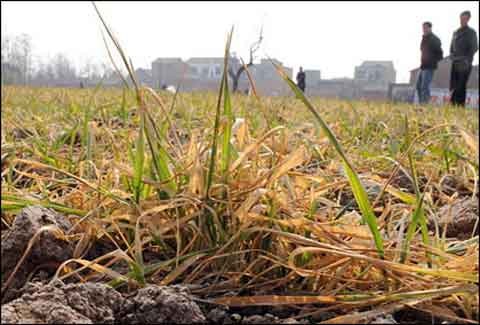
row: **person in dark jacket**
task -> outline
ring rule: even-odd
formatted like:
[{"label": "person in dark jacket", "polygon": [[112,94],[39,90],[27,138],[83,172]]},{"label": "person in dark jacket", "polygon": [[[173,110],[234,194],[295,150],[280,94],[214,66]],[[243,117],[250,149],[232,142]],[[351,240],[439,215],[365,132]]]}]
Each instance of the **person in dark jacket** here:
[{"label": "person in dark jacket", "polygon": [[297,85],[304,93],[306,84],[305,79],[305,72],[304,72],[302,67],[301,66],[299,72],[298,72],[296,77],[297,83]]},{"label": "person in dark jacket", "polygon": [[454,32],[450,49],[450,55],[452,63],[450,82],[451,103],[452,105],[465,106],[467,84],[472,70],[473,57],[478,50],[477,32],[468,26],[471,15],[470,11],[465,11],[461,13],[460,18],[461,27]]},{"label": "person in dark jacket", "polygon": [[438,62],[443,59],[443,53],[440,40],[432,31],[432,26],[431,22],[426,22],[422,24],[423,30],[423,36],[420,47],[421,53],[421,65],[416,87],[419,99],[419,103],[424,104],[430,102],[430,86],[434,73],[438,66]]}]

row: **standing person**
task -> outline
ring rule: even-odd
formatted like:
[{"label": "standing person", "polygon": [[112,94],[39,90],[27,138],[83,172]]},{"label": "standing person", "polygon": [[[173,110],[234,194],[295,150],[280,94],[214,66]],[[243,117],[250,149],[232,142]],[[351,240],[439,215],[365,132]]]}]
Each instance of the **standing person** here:
[{"label": "standing person", "polygon": [[297,82],[297,86],[302,90],[303,93],[305,90],[305,72],[304,72],[302,67],[300,67],[300,69],[298,73],[297,74],[296,78]]},{"label": "standing person", "polygon": [[432,22],[424,22],[422,26],[423,30],[423,35],[420,47],[421,53],[421,65],[416,87],[418,94],[420,104],[427,104],[430,100],[430,86],[434,73],[438,66],[438,62],[443,59],[443,53],[440,40],[432,31]]},{"label": "standing person", "polygon": [[450,49],[450,53],[452,64],[450,82],[451,104],[454,105],[465,106],[467,84],[471,73],[473,58],[478,49],[477,33],[471,28],[468,25],[471,15],[470,11],[463,11],[460,16],[460,21],[461,27],[454,32]]}]

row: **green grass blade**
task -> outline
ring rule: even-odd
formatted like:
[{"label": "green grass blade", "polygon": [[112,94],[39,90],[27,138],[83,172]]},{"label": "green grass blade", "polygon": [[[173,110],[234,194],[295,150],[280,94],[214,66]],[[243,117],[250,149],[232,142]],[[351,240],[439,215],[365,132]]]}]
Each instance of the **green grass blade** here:
[{"label": "green grass blade", "polygon": [[[425,245],[429,244],[428,230],[427,228],[423,206],[424,192],[422,195],[420,192],[420,188],[418,182],[418,175],[414,159],[413,158],[412,151],[408,151],[407,156],[412,176],[416,198],[416,207],[409,225],[406,236],[402,245],[400,260],[401,264],[405,262],[408,252],[408,248],[411,241],[417,229],[417,225],[420,224],[420,227],[422,235],[422,240]],[[405,144],[407,148],[411,145],[411,141],[409,133],[409,125],[408,118],[405,114]]]},{"label": "green grass blade", "polygon": [[159,181],[163,182],[167,182],[167,187],[170,191],[169,195],[173,195],[177,191],[177,187],[176,183],[172,179],[173,175],[168,166],[168,162],[170,162],[176,167],[178,167],[176,163],[169,154],[160,143],[161,138],[160,133],[152,117],[147,110],[146,114],[147,118],[145,125],[145,132],[151,153],[156,175]]},{"label": "green grass blade", "polygon": [[145,147],[144,140],[144,117],[142,114],[140,121],[140,127],[135,149],[134,170],[133,187],[135,192],[134,195],[135,202],[138,204],[139,203],[142,190],[143,182],[142,180],[144,172],[145,150],[144,145]]},{"label": "green grass blade", "polygon": [[150,136],[147,135],[147,140],[152,156],[152,161],[154,169],[154,176],[156,180],[162,182],[167,181],[166,186],[167,192],[163,191],[159,192],[159,196],[163,197],[165,193],[169,197],[173,196],[176,191],[176,184],[173,182],[171,173],[168,167],[167,159],[168,153],[164,150],[162,146],[153,141]]},{"label": "green grass blade", "polygon": [[344,163],[344,167],[353,193],[356,201],[362,213],[363,218],[369,227],[374,239],[375,245],[377,249],[380,256],[383,257],[384,252],[383,249],[383,240],[378,228],[375,215],[369,201],[368,196],[355,171],[351,168],[349,164]]},{"label": "green grass blade", "polygon": [[424,218],[423,202],[424,194],[423,194],[417,202],[417,205],[415,210],[412,216],[412,219],[407,230],[407,233],[404,240],[402,245],[402,249],[400,257],[400,263],[404,263],[406,259],[408,252],[408,248],[411,241],[416,231],[417,225],[420,219]]},{"label": "green grass blade", "polygon": [[[222,159],[222,171],[227,178],[226,172],[228,171],[231,159],[231,144],[230,142],[234,117],[232,112],[230,94],[227,79],[224,82],[224,108],[225,126],[225,130],[223,136]],[[227,68],[227,62],[225,62],[225,71]],[[225,78],[227,78],[227,75],[224,71]]]},{"label": "green grass blade", "polygon": [[[221,101],[223,92],[227,79],[226,73],[228,73],[224,68],[223,77],[220,86],[219,95],[217,103],[215,119],[213,136],[211,149],[211,153],[209,167],[207,177],[206,193],[207,199],[209,196],[209,191],[213,182],[213,178],[215,169],[215,164],[217,149],[217,141],[220,125],[220,118],[221,112],[220,114]],[[225,50],[226,56],[229,51],[230,46],[233,32],[233,26],[228,37],[226,46]]]},{"label": "green grass blade", "polygon": [[123,88],[122,93],[122,100],[120,110],[121,117],[124,124],[126,124],[128,119],[128,112],[126,108],[126,88]]},{"label": "green grass blade", "polygon": [[357,203],[362,213],[363,221],[366,222],[369,227],[374,239],[375,245],[380,256],[383,258],[384,254],[383,240],[377,225],[376,217],[370,204],[367,194],[356,173],[347,158],[334,134],[302,92],[290,78],[286,75],[282,69],[273,62],[272,63],[276,68],[281,77],[284,79],[295,94],[305,105],[314,116],[331,143],[339,155],[342,161],[344,167],[353,193]]},{"label": "green grass blade", "polygon": [[223,112],[225,120],[225,130],[223,136],[222,161],[222,171],[226,179],[230,163],[231,157],[231,146],[230,142],[232,131],[232,127],[234,118],[231,105],[231,101],[229,89],[228,84],[228,60],[230,56],[229,52],[230,48],[233,31],[233,26],[227,42],[225,50],[224,63],[224,72],[223,70],[224,84],[223,92],[224,98],[224,112]]},{"label": "green grass blade", "polygon": [[18,211],[26,207],[34,205],[38,205],[42,206],[46,208],[50,208],[58,212],[80,216],[83,216],[87,214],[87,211],[71,208],[64,205],[52,202],[48,200],[32,200],[24,198],[20,198],[14,195],[2,194],[1,199],[1,211],[5,212],[9,211],[14,212]]}]

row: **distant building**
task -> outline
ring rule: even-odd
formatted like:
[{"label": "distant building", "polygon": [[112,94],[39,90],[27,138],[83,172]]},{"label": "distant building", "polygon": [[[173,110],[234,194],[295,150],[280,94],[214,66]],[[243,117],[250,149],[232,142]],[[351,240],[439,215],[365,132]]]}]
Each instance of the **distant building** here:
[{"label": "distant building", "polygon": [[[395,83],[396,73],[392,61],[365,61],[359,66],[355,67],[353,80],[349,78],[326,80],[322,80],[320,70],[304,69],[306,76],[306,95],[311,96],[317,96],[347,99],[379,99],[384,100],[389,98],[389,85]],[[221,80],[224,68],[224,58],[216,57],[205,58],[197,57],[183,61],[179,58],[160,58],[152,62],[151,81],[153,86],[157,88],[171,85],[175,86],[180,85],[180,91],[217,91]],[[248,68],[256,87],[260,95],[272,96],[281,95],[291,95],[292,92],[286,82],[281,78],[270,60],[264,59]],[[247,74],[243,73],[240,78],[237,91],[248,92],[250,85]],[[273,59],[272,61],[283,69],[289,77],[293,79],[293,69],[284,66],[280,61]],[[240,66],[240,62],[235,58],[231,58],[228,63],[235,73]],[[231,77],[229,81],[231,86]]]},{"label": "distant building", "polygon": [[[274,66],[270,60],[262,59],[261,62],[250,67],[249,70],[255,82],[256,87],[261,95],[274,96],[287,95],[292,93],[288,85],[280,76],[276,70]],[[293,69],[285,66],[279,61],[275,59],[271,60],[276,64],[292,79]]]},{"label": "distant building", "polygon": [[[447,58],[439,62],[438,67],[434,74],[434,77],[431,84],[431,99],[430,103],[436,105],[442,105],[447,104],[450,100],[450,90],[449,90],[451,66],[451,61]],[[408,84],[392,84],[389,93],[389,98],[393,101],[407,102],[414,103],[418,103],[418,95],[416,89],[416,83],[420,69],[419,67],[410,71],[410,80]],[[467,86],[467,91],[466,106],[472,108],[479,108],[479,102],[478,89],[479,69],[478,65],[473,67]]]},{"label": "distant building", "polygon": [[187,67],[186,63],[183,62],[181,58],[160,58],[152,62],[152,72],[153,86],[157,88],[162,88],[162,86],[174,85],[178,84]]},{"label": "distant building", "polygon": [[[440,105],[448,103],[450,99],[450,83],[451,61],[448,57],[438,63],[438,67],[434,74],[434,77],[431,84],[431,103]],[[472,71],[467,86],[467,91],[466,106],[477,108],[479,107],[479,98],[478,94],[479,84],[479,66],[477,65],[472,67]],[[419,67],[410,71],[410,85],[412,89],[415,89],[416,82],[420,69]],[[414,90],[414,101],[418,101],[418,94]]]},{"label": "distant building", "polygon": [[340,79],[320,80],[318,81],[315,86],[312,85],[306,88],[306,94],[309,96],[316,96],[328,98],[347,99],[351,99],[360,97],[360,89],[356,85],[354,79],[344,78],[338,78]]},{"label": "distant building", "polygon": [[[221,78],[222,78],[224,69],[224,57],[197,57],[195,58],[191,58],[186,61],[187,67],[187,72],[183,80],[181,88],[184,91],[217,91],[219,87]],[[240,64],[239,60],[236,58],[229,58],[228,65],[229,69],[236,71]],[[241,78],[239,85],[239,89],[242,89],[246,87],[246,81]],[[232,85],[231,80],[229,80],[230,88]]]},{"label": "distant building", "polygon": [[[439,62],[437,70],[435,71],[431,86],[433,88],[445,89],[449,89],[450,78],[451,66],[451,60],[447,58]],[[468,80],[467,87],[469,89],[479,89],[479,66],[477,65],[473,66],[469,81]],[[421,68],[417,68],[410,71],[410,84],[415,85],[420,69]]]},{"label": "distant building", "polygon": [[[188,77],[195,79],[209,79],[220,80],[222,76],[224,68],[224,58],[191,58],[185,62],[188,64],[189,68]],[[230,67],[234,69],[239,66],[240,62],[235,58],[230,58],[228,63]]]},{"label": "distant building", "polygon": [[[184,62],[179,58],[160,58],[152,62],[152,82],[155,87],[160,88],[165,85],[172,85],[176,86],[180,83],[180,90],[185,91],[217,91],[223,74],[224,66],[224,58],[218,57],[202,58],[198,57],[196,58],[191,58]],[[261,62],[249,67],[249,71],[255,83],[257,89],[261,95],[284,95],[289,94],[288,86],[279,76],[271,62],[268,60],[261,60]],[[240,78],[238,86],[238,91],[244,91],[249,89],[250,85],[245,71]],[[239,59],[234,58],[230,58],[228,63],[232,70],[236,72],[240,65]],[[278,60],[272,60],[282,67],[289,76],[292,77],[292,68],[284,67]],[[228,83],[231,85],[231,78]]]},{"label": "distant building", "polygon": [[407,83],[391,83],[389,89],[388,94],[388,98],[393,102],[398,103],[396,102],[412,103],[414,102],[415,94],[415,89],[411,84]]},{"label": "distant building", "polygon": [[358,84],[362,86],[362,92],[365,97],[377,97],[386,96],[389,88],[389,84],[396,82],[396,72],[392,61],[365,61],[359,66],[355,67],[354,79]]},{"label": "distant building", "polygon": [[152,73],[152,70],[148,69],[139,68],[135,70],[135,75],[137,79],[141,86],[142,85],[150,87],[153,87],[154,85]]},{"label": "distant building", "polygon": [[304,70],[311,71],[310,77],[306,75],[306,94],[310,96],[316,96],[332,98],[347,99],[385,100],[389,98],[389,85],[395,82],[396,76],[396,72],[392,61],[365,61],[359,66],[355,67],[354,74],[354,78],[342,78],[325,80],[320,78],[320,71],[316,70]]},{"label": "distant building", "polygon": [[321,71],[319,70],[304,70],[305,74],[306,82],[306,87],[316,87],[321,79]]}]

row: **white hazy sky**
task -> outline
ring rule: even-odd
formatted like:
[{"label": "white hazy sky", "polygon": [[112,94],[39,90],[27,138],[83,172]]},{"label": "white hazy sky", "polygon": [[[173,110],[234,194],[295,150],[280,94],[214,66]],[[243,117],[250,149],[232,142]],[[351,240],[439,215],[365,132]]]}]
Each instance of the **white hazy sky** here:
[{"label": "white hazy sky", "polygon": [[[441,40],[444,51],[447,56],[453,31],[459,27],[459,13],[469,9],[472,13],[470,24],[478,33],[479,1],[431,2],[221,2],[126,2],[98,2],[98,7],[133,61],[135,67],[149,68],[152,61],[158,57],[180,57],[184,59],[195,56],[222,56],[227,33],[233,23],[235,28],[232,50],[247,59],[249,43],[258,37],[260,26],[264,24],[264,40],[260,53],[278,59],[296,71],[300,65],[307,69],[320,69],[324,78],[353,77],[354,67],[366,60],[393,60],[397,73],[397,82],[408,82],[409,71],[419,65],[421,32],[421,23],[428,20],[432,22],[434,32]],[[59,52],[66,54],[79,64],[90,58],[96,61],[108,61],[100,30],[100,22],[90,2],[2,2],[2,35],[26,33],[32,36],[34,53],[42,57],[52,56]],[[479,63],[477,54],[474,62]]]}]

